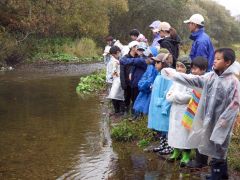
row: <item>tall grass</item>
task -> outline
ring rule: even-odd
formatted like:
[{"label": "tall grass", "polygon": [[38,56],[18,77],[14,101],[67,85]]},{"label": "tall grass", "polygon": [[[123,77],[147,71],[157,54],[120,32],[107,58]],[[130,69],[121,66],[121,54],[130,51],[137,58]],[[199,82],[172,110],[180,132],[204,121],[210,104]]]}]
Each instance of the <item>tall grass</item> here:
[{"label": "tall grass", "polygon": [[83,38],[79,40],[77,40],[70,46],[67,44],[64,45],[64,52],[70,54],[74,55],[80,58],[86,57],[90,57],[94,58],[99,56],[101,53],[101,49],[97,47],[96,43],[91,39],[87,38]]}]

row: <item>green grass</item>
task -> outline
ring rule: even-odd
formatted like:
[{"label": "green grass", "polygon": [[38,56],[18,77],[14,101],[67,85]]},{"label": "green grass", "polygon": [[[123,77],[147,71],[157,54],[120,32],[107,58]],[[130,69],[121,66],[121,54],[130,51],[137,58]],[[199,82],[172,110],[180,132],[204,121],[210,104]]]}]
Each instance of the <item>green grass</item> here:
[{"label": "green grass", "polygon": [[143,148],[144,147],[148,146],[150,142],[152,142],[154,139],[154,135],[155,133],[151,130],[147,128],[147,118],[145,117],[141,119],[140,119],[136,122],[130,122],[129,120],[125,119],[124,119],[119,123],[112,127],[111,132],[111,136],[113,140],[120,141],[129,142],[133,141],[137,141],[138,146]]}]

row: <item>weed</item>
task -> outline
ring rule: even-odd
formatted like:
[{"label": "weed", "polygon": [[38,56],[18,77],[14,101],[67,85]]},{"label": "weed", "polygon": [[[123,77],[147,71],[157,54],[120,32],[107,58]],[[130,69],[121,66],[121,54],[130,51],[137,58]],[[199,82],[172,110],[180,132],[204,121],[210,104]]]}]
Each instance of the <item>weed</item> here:
[{"label": "weed", "polygon": [[90,94],[92,92],[96,92],[100,90],[103,90],[106,86],[105,75],[105,71],[101,71],[92,74],[85,77],[81,77],[78,86],[77,85],[76,90],[77,94],[82,95],[86,94]]}]

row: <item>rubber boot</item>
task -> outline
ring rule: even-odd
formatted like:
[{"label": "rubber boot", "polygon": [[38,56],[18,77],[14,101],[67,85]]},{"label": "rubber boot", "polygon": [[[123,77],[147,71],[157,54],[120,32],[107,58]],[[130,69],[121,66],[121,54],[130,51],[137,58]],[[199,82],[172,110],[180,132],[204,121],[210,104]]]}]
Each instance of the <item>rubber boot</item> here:
[{"label": "rubber boot", "polygon": [[190,158],[190,156],[191,150],[183,150],[182,154],[182,158],[180,162],[180,167],[185,167],[188,162],[189,164]]},{"label": "rubber boot", "polygon": [[189,168],[200,168],[204,167],[208,165],[208,156],[202,154],[201,155],[197,149],[196,152],[196,157],[195,159],[190,161],[186,166]]},{"label": "rubber boot", "polygon": [[229,178],[228,171],[228,169],[227,162],[223,160],[218,160],[214,159],[213,161],[212,159],[211,166],[211,175],[206,177],[206,179],[211,180],[225,180]]},{"label": "rubber boot", "polygon": [[179,160],[179,159],[181,155],[181,151],[179,149],[175,148],[174,149],[172,155],[167,159],[169,162],[173,162],[177,160]]}]

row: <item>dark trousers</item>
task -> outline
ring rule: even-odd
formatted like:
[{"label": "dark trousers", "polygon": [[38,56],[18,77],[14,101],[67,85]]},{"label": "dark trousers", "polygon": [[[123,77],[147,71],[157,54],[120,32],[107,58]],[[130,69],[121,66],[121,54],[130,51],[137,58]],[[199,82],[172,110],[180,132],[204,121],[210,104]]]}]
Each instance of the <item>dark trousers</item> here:
[{"label": "dark trousers", "polygon": [[203,165],[204,166],[208,164],[208,156],[204,155],[200,153],[199,152],[196,148],[196,159],[197,163],[199,163]]},{"label": "dark trousers", "polygon": [[125,105],[124,101],[112,99],[112,103],[114,108],[115,113],[124,113],[125,109]]},{"label": "dark trousers", "polygon": [[136,114],[135,113],[133,109],[134,103],[139,93],[138,87],[134,87],[132,88],[131,89],[131,95],[132,105],[132,109],[131,107],[132,114]]},{"label": "dark trousers", "polygon": [[124,89],[124,94],[125,102],[124,100],[125,104],[125,108],[126,112],[129,112],[131,100],[131,87],[129,86],[128,85],[126,89]]}]

